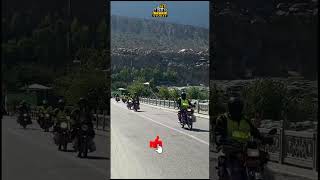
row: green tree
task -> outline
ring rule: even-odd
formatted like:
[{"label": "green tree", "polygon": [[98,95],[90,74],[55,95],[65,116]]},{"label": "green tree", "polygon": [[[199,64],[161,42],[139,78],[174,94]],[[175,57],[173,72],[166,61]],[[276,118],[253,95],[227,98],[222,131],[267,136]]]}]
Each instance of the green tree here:
[{"label": "green tree", "polygon": [[260,79],[262,80],[257,80],[252,83],[244,88],[242,92],[242,95],[245,101],[245,109],[246,113],[249,117],[253,117],[257,112],[263,116],[262,118],[269,118],[274,120],[278,120],[282,119],[283,111],[285,108],[288,96],[286,84],[282,82],[274,80],[268,79]]},{"label": "green tree", "polygon": [[169,99],[170,97],[170,93],[167,87],[160,87],[159,89],[158,96],[159,98],[164,99]]},{"label": "green tree", "polygon": [[174,99],[172,100],[177,100],[180,96],[179,90],[177,89],[172,89],[168,92],[170,93],[170,98]]}]

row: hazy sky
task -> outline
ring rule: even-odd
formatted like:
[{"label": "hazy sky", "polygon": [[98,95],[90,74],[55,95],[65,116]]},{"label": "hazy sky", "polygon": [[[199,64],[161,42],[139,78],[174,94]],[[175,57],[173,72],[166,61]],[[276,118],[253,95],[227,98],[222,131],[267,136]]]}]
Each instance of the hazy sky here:
[{"label": "hazy sky", "polygon": [[[111,15],[116,15],[132,17],[151,19],[154,19],[183,24],[198,26],[202,27],[209,28],[209,1],[152,1],[148,2],[144,1],[111,1]],[[168,10],[168,17],[166,18],[152,17],[152,10],[157,7],[161,3],[166,3]]]}]

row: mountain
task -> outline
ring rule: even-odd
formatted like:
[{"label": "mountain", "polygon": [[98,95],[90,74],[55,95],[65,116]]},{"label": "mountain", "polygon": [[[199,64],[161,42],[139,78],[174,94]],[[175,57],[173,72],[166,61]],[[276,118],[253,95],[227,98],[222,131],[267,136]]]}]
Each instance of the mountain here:
[{"label": "mountain", "polygon": [[112,15],[111,18],[111,40],[112,38],[111,47],[114,48],[134,48],[161,49],[173,49],[177,50],[184,49],[204,50],[208,49],[209,37],[209,30],[205,28],[197,27],[189,25],[175,24],[157,20],[153,20],[127,17]]},{"label": "mountain", "polygon": [[126,68],[139,70],[151,68],[154,71],[160,71],[164,77],[169,73],[173,71],[177,73],[175,81],[171,81],[166,78],[161,78],[155,83],[166,85],[180,85],[193,84],[195,85],[204,84],[208,85],[209,81],[209,66],[208,39],[209,33],[208,29],[196,27],[188,25],[175,24],[161,21],[133,18],[118,16],[111,16],[111,48],[112,74],[115,76]]}]

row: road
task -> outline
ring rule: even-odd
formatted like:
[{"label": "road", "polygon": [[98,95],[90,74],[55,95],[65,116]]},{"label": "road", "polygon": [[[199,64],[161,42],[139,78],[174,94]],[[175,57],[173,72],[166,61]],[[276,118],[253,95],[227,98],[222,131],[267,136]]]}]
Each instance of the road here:
[{"label": "road", "polygon": [[21,179],[28,180],[68,180],[72,179],[83,180],[93,179],[98,180],[102,180],[110,176],[109,171],[109,162],[106,139],[106,132],[97,132],[95,139],[97,151],[89,154],[89,159],[80,159],[76,157],[77,153],[73,152],[64,152],[58,151],[57,147],[53,142],[52,133],[46,133],[42,131],[36,122],[35,122],[25,130],[18,125],[14,117],[4,116],[2,120],[2,180],[17,180]]},{"label": "road", "polygon": [[[141,105],[141,111],[137,112],[127,109],[125,104],[121,102],[118,103],[111,99],[111,178],[132,178],[149,179],[153,178],[162,179],[209,179],[209,119],[197,118],[197,122],[194,125],[194,130],[191,131],[183,128],[178,124],[177,115],[175,112],[163,110],[145,105]],[[159,154],[149,147],[149,141],[154,139],[158,135],[163,142],[163,153]]]}]

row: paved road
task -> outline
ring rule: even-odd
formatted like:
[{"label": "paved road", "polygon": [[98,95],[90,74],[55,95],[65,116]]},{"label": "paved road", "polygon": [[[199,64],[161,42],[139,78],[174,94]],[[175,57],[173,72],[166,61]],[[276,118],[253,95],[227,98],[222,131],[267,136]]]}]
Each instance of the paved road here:
[{"label": "paved road", "polygon": [[107,152],[106,133],[98,132],[95,139],[97,146],[97,151],[89,154],[90,159],[78,159],[75,152],[60,152],[54,144],[52,138],[52,133],[46,133],[41,130],[35,122],[25,130],[18,125],[13,117],[4,116],[2,120],[2,180],[45,180],[68,180],[72,179],[83,180],[93,179],[98,180],[102,180],[109,176],[109,157]]},{"label": "paved road", "polygon": [[[174,112],[162,110],[141,104],[141,112],[130,111],[126,108],[125,104],[121,102],[117,103],[111,99],[111,178],[153,178],[162,179],[166,178],[191,179],[209,179],[209,119],[197,118],[197,122],[194,125],[194,131],[189,131],[180,127],[177,121],[177,116]],[[153,150],[149,148],[149,141],[154,139],[158,134],[163,142],[163,153],[159,154]]]}]

